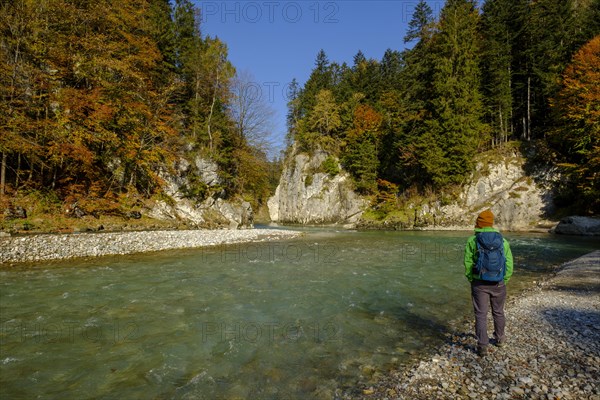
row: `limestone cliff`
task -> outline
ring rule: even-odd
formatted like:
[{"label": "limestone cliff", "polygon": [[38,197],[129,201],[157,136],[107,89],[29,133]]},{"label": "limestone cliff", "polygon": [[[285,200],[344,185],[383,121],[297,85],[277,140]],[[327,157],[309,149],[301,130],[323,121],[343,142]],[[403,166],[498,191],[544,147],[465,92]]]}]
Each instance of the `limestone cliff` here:
[{"label": "limestone cliff", "polygon": [[310,224],[333,223],[354,223],[358,221],[366,204],[352,189],[351,178],[345,171],[335,174],[328,173],[323,166],[329,155],[322,151],[317,151],[311,156],[302,153],[293,155],[287,160],[274,196],[269,199],[268,206],[271,220],[276,222]]},{"label": "limestone cliff", "polygon": [[[429,212],[437,216],[437,225],[443,225],[447,223],[472,228],[476,215],[485,209],[491,208],[496,216],[495,225],[500,228],[510,230],[528,230],[540,227],[545,228],[552,224],[547,220],[554,210],[551,188],[551,181],[552,175],[549,171],[539,170],[528,175],[525,171],[524,166],[525,161],[518,153],[498,161],[489,162],[485,159],[477,163],[476,169],[470,179],[462,189],[456,203],[442,206],[437,201],[431,205]],[[422,216],[428,211],[423,209]]]},{"label": "limestone cliff", "polygon": [[442,195],[418,201],[409,201],[400,217],[378,222],[362,221],[362,226],[367,227],[380,226],[398,229],[472,229],[478,213],[490,207],[496,216],[495,226],[505,230],[547,230],[555,223],[548,220],[554,211],[552,191],[552,180],[557,178],[553,171],[541,169],[527,173],[525,169],[525,159],[516,151],[511,155],[505,155],[500,159],[481,156],[474,172],[454,196],[446,195],[446,199],[441,199]]},{"label": "limestone cliff", "polygon": [[363,217],[363,211],[369,208],[368,202],[353,192],[350,176],[343,171],[333,177],[324,171],[323,164],[328,157],[327,153],[320,151],[311,156],[295,153],[287,160],[275,195],[269,199],[268,206],[271,219],[276,222],[309,224],[330,223],[344,223],[355,224],[362,228],[407,229],[472,229],[476,215],[485,208],[491,208],[496,216],[496,227],[508,230],[530,230],[551,228],[554,223],[548,219],[554,210],[551,188],[556,175],[549,170],[525,171],[525,158],[515,149],[512,154],[507,154],[501,157],[497,155],[480,155],[474,172],[458,191],[451,195],[439,195],[406,202],[399,211],[381,221]]},{"label": "limestone cliff", "polygon": [[[169,199],[157,202],[147,215],[153,218],[171,220],[177,220],[193,227],[212,228],[221,228],[240,229],[253,227],[253,211],[250,203],[243,201],[233,201],[224,199],[222,191],[218,189],[221,182],[218,172],[217,164],[201,157],[196,157],[193,164],[182,158],[175,164],[175,173],[161,172],[161,178],[165,181],[164,190]],[[189,191],[191,179],[199,178],[206,188],[206,194],[200,202],[198,196],[190,195]]]}]

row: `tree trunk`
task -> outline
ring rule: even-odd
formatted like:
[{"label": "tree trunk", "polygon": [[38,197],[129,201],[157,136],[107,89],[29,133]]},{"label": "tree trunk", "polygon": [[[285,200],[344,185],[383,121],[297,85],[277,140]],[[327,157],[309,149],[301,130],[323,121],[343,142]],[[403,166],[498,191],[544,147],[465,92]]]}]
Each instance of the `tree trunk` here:
[{"label": "tree trunk", "polygon": [[7,152],[3,152],[2,155],[2,160],[0,170],[0,196],[4,196],[5,192],[6,172],[7,156]]},{"label": "tree trunk", "polygon": [[500,106],[499,109],[499,114],[500,132],[500,136],[499,141],[501,144],[504,140],[505,134],[505,128],[504,123],[502,110],[502,106]]},{"label": "tree trunk", "polygon": [[529,141],[531,138],[531,131],[530,133],[531,127],[531,77],[528,77],[527,94],[527,120],[526,135],[526,139]]},{"label": "tree trunk", "polygon": [[219,82],[219,68],[217,65],[216,74],[216,80],[215,87],[212,100],[207,126],[207,132],[209,136],[209,148],[211,153],[212,153],[213,147],[213,139],[211,129],[211,122],[214,110],[214,108],[216,101]]},{"label": "tree trunk", "polygon": [[20,182],[19,183],[19,178],[21,166],[21,153],[18,153],[17,156],[17,165],[15,181],[15,190],[18,190]]}]

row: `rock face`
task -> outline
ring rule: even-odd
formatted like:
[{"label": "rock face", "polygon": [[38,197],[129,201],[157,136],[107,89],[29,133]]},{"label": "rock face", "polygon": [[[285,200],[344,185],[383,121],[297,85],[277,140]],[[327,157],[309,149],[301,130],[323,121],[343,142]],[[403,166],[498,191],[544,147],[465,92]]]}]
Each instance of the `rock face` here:
[{"label": "rock face", "polygon": [[354,223],[358,221],[367,203],[352,190],[349,174],[341,172],[333,176],[323,170],[323,162],[328,158],[328,154],[322,151],[316,151],[314,155],[296,154],[287,161],[274,196],[269,199],[268,207],[271,220],[276,222],[309,224],[330,223]]},{"label": "rock face", "polygon": [[558,234],[592,236],[600,236],[600,219],[580,216],[571,216],[561,220],[554,230],[554,232]]},{"label": "rock face", "polygon": [[327,153],[317,151],[314,155],[296,154],[287,162],[275,194],[268,202],[270,216],[273,221],[292,223],[356,223],[360,228],[409,229],[473,229],[477,214],[490,207],[495,215],[495,226],[501,229],[519,231],[551,228],[553,223],[547,220],[554,210],[551,187],[555,174],[545,169],[527,173],[524,168],[525,160],[518,152],[491,160],[482,157],[476,166],[476,170],[460,189],[459,193],[449,200],[441,198],[422,200],[410,203],[390,220],[374,222],[360,219],[368,203],[352,191],[349,174],[343,172],[333,177],[324,172],[323,163],[328,157]]},{"label": "rock face", "polygon": [[[524,169],[524,159],[515,156],[500,162],[489,164],[479,163],[475,172],[461,194],[459,203],[466,214],[461,217],[454,212],[454,218],[470,227],[475,222],[476,214],[490,207],[496,217],[495,225],[500,228],[514,230],[521,230],[533,228],[540,224],[546,223],[546,216],[554,210],[549,176],[547,171],[541,171],[533,176],[527,175]],[[452,216],[452,207],[446,207],[441,210]]]},{"label": "rock face", "polygon": [[477,214],[490,207],[495,215],[495,226],[502,229],[515,230],[526,230],[550,224],[545,218],[555,210],[552,199],[549,171],[539,171],[533,176],[527,175],[524,169],[524,161],[520,156],[515,155],[499,162],[489,163],[479,162],[473,175],[463,188],[456,203],[443,206],[438,202],[430,206],[430,212],[437,216],[437,223],[442,225],[446,224],[457,225],[471,228],[474,224]]},{"label": "rock face", "polygon": [[[184,159],[180,159],[175,166],[175,174],[162,173],[161,177],[165,182],[165,191],[172,201],[158,201],[147,215],[153,218],[182,221],[192,227],[243,229],[253,227],[253,211],[250,203],[243,201],[233,202],[223,199],[223,193],[217,189],[221,182],[219,177],[217,163],[197,156],[193,164]],[[199,201],[189,194],[190,180],[192,176],[198,177],[206,185],[207,191],[210,195],[201,201]]]}]

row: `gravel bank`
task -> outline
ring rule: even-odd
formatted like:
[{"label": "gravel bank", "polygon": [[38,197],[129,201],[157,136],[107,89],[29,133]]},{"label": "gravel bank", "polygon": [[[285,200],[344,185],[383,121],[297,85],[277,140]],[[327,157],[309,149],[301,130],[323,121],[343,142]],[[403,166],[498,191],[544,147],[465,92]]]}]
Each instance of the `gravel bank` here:
[{"label": "gravel bank", "polygon": [[301,232],[273,229],[250,229],[246,230],[199,230],[124,232],[101,233],[61,234],[52,234],[0,238],[0,263],[10,263],[53,260],[81,257],[94,257],[108,255],[118,255],[175,249],[192,248],[247,242],[251,242],[284,239],[299,236]]},{"label": "gravel bank", "polygon": [[563,265],[559,273],[525,294],[509,301],[506,307],[507,327],[507,346],[500,348],[490,346],[490,354],[482,359],[475,354],[476,341],[472,333],[474,322],[463,324],[448,334],[448,342],[440,348],[437,354],[405,371],[398,371],[390,374],[376,385],[359,388],[362,394],[351,398],[407,399],[600,399],[600,251],[596,251]]}]

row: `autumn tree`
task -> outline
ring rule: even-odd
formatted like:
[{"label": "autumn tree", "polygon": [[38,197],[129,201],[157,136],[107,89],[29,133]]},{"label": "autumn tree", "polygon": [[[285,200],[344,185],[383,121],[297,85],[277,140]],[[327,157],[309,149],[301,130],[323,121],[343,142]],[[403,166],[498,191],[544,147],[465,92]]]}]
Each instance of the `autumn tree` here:
[{"label": "autumn tree", "polygon": [[269,171],[271,167],[266,156],[272,145],[271,138],[274,128],[273,118],[274,111],[269,104],[268,93],[263,92],[263,88],[258,84],[249,72],[244,71],[236,74],[231,83],[231,95],[230,104],[228,109],[234,125],[234,135],[237,142],[232,159],[233,177],[240,192],[245,193],[254,193],[257,203],[254,205],[265,202],[270,194],[269,187]]},{"label": "autumn tree", "polygon": [[600,212],[600,84],[600,35],[594,38],[580,49],[575,55],[563,74],[561,88],[552,104],[554,112],[557,116],[558,127],[552,131],[552,139],[554,146],[560,150],[564,158],[562,164],[569,177],[567,185],[578,206],[590,212]]},{"label": "autumn tree", "polygon": [[351,173],[354,179],[357,191],[364,194],[373,193],[377,187],[377,175],[379,166],[378,149],[380,138],[380,129],[382,121],[381,115],[371,107],[367,105],[360,105],[355,108],[353,127],[348,133],[347,138],[347,145],[342,158],[343,163],[347,171]]},{"label": "autumn tree", "polygon": [[324,89],[319,92],[316,96],[316,103],[314,109],[313,109],[308,121],[310,129],[314,130],[322,135],[332,135],[333,132],[340,127],[341,123],[340,116],[340,111],[332,92]]},{"label": "autumn tree", "polygon": [[[160,171],[168,171],[176,158],[182,156],[183,140],[191,140],[201,150],[205,148],[224,166],[229,166],[237,146],[234,124],[227,112],[230,97],[229,80],[235,71],[227,59],[227,48],[220,40],[201,36],[197,11],[189,0],[126,0],[116,3],[105,0],[90,2],[16,0],[0,3],[0,94],[2,98],[0,148],[0,189],[2,193],[13,192],[26,185],[30,188],[49,190],[66,202],[81,199],[107,203],[116,201],[121,192],[150,196],[161,190]],[[222,176],[228,177],[227,187],[236,188],[232,176],[233,170],[229,169]],[[264,154],[249,151],[250,156],[264,161]]]}]

